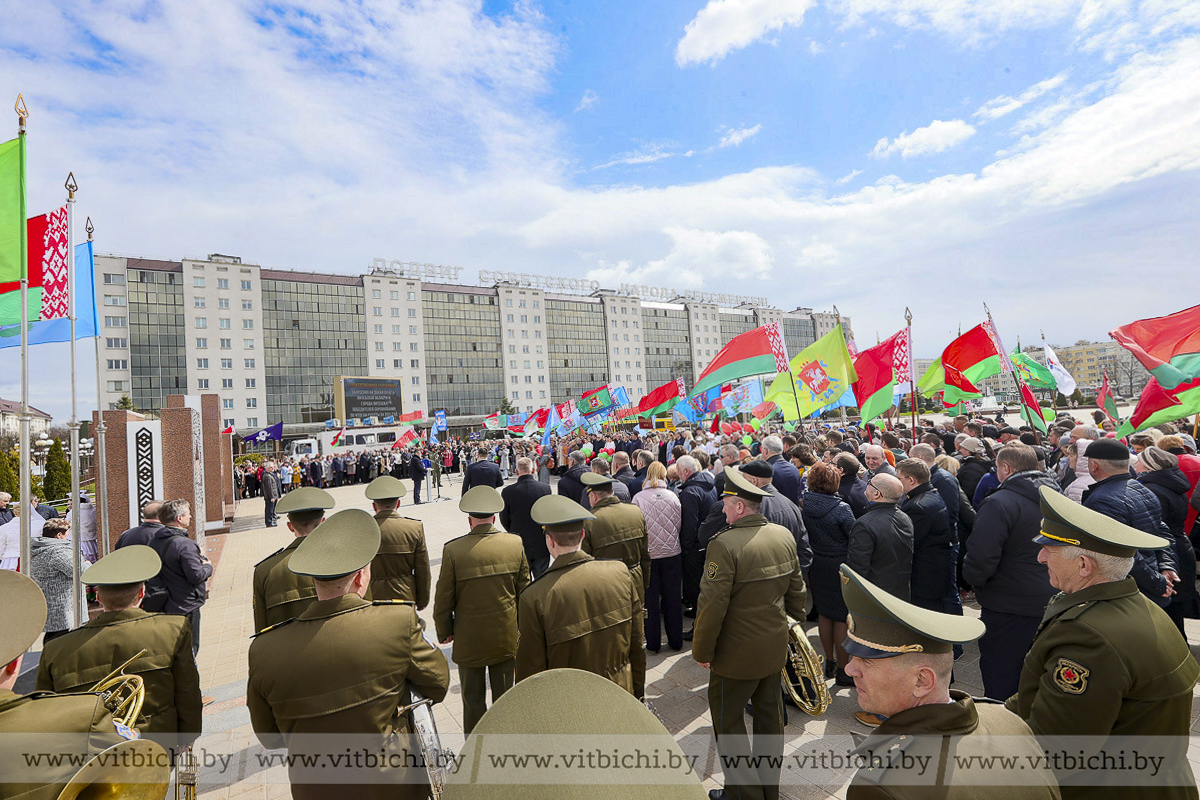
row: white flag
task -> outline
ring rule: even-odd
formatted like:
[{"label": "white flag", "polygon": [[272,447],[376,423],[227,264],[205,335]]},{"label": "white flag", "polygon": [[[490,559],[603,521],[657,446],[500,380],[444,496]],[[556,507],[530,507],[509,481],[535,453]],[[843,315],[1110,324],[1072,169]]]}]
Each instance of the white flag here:
[{"label": "white flag", "polygon": [[1047,366],[1054,378],[1059,392],[1068,397],[1076,390],[1077,385],[1074,379],[1061,363],[1049,345],[1045,345],[1044,350]]}]

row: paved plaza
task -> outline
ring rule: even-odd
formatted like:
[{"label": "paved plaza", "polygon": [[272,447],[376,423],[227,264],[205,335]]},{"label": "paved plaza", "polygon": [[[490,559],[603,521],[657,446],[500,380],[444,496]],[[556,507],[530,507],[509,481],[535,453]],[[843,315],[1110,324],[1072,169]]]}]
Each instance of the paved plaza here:
[{"label": "paved plaza", "polygon": [[[251,605],[251,575],[254,564],[287,543],[292,535],[283,524],[275,528],[263,528],[261,498],[242,502],[233,533],[208,538],[209,555],[216,565],[209,599],[203,610],[202,643],[198,661],[204,696],[213,698],[205,708],[204,733],[198,746],[225,753],[238,753],[224,770],[201,770],[200,797],[209,800],[290,796],[284,767],[263,768],[242,747],[253,740],[245,699],[248,651],[253,628]],[[852,769],[834,766],[821,758],[823,753],[848,751],[852,746],[850,734],[865,735],[869,730],[852,718],[858,707],[852,688],[836,687],[831,707],[821,718],[812,718],[790,708],[786,756],[810,755],[812,760],[786,759],[781,782],[784,798],[843,798]],[[647,700],[687,753],[700,755],[699,766],[707,789],[720,785],[719,765],[711,740],[711,725],[706,701],[707,672],[692,660],[689,649],[676,654],[664,646],[659,655],[648,654]],[[455,479],[442,489],[444,501],[415,505],[406,497],[400,513],[424,521],[435,586],[444,543],[467,532],[466,520],[456,507],[462,485]],[[444,745],[461,753],[463,743],[461,698],[457,672],[451,663],[451,686],[445,702],[435,706],[435,717]],[[971,646],[956,664],[954,688],[982,695],[977,649]],[[360,485],[332,488],[339,510],[349,508],[371,509]],[[1191,640],[1200,641],[1200,622],[1188,620]],[[420,615],[432,629],[432,603]],[[817,641],[814,622],[808,627],[813,643]],[[1193,745],[1192,760],[1200,760],[1200,752]],[[979,608],[972,605],[966,612],[977,616]]]}]

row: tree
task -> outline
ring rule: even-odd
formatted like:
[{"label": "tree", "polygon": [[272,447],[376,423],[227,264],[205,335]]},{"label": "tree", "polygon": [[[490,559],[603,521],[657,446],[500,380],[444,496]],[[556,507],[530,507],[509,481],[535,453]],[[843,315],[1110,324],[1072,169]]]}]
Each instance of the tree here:
[{"label": "tree", "polygon": [[513,404],[509,398],[506,396],[502,398],[499,408],[499,413],[505,415],[516,414],[518,411],[517,407]]},{"label": "tree", "polygon": [[12,457],[8,451],[4,451],[0,453],[0,491],[7,492],[15,499],[19,499],[19,493],[18,476],[17,471],[14,467]]},{"label": "tree", "polygon": [[71,487],[71,477],[70,468],[60,439],[54,439],[48,451],[43,480],[44,500],[53,501],[65,498],[69,495]]},{"label": "tree", "polygon": [[124,410],[137,411],[137,409],[129,395],[123,394],[117,403],[116,408],[119,410]]}]

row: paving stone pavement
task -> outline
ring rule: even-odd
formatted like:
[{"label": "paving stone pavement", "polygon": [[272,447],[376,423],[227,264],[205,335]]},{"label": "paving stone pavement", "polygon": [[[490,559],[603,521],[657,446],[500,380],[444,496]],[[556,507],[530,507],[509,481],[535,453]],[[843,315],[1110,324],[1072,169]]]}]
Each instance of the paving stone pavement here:
[{"label": "paving stone pavement", "polygon": [[[197,658],[204,695],[214,699],[205,709],[205,732],[198,745],[229,752],[230,742],[253,742],[245,700],[248,650],[253,629],[251,606],[251,577],[254,564],[286,544],[292,536],[284,524],[274,528],[262,528],[262,500],[257,498],[242,502],[235,531],[209,544],[219,557],[209,599],[202,612],[202,648]],[[698,767],[708,789],[721,786],[706,700],[707,672],[692,660],[689,649],[676,653],[664,646],[659,654],[648,654],[647,700],[687,752],[701,755]],[[791,708],[784,756],[819,752],[848,742],[852,732],[861,736],[869,731],[852,717],[858,707],[852,688],[834,687],[833,704],[821,718],[811,718]],[[282,766],[263,769],[245,759],[222,772],[202,772],[199,796],[205,800],[289,797],[288,782]],[[456,508],[462,485],[454,475],[442,490],[443,501],[415,505],[406,497],[400,513],[424,521],[435,586],[444,543],[467,532],[465,518]],[[784,767],[781,790],[785,798],[844,798],[851,769]],[[457,672],[451,663],[451,689],[444,702],[435,706],[435,719],[444,745],[460,753],[463,745],[462,709]],[[955,668],[955,688],[977,695],[983,694],[976,647],[968,647]],[[331,488],[339,509],[351,508],[371,509],[360,485]],[[1200,642],[1200,621],[1187,621],[1191,640]],[[432,627],[432,603],[420,615]],[[812,642],[818,643],[815,622],[808,627]],[[1190,756],[1200,764],[1200,752],[1194,744]],[[979,609],[971,603],[965,613],[978,615]],[[1200,732],[1200,721],[1194,715],[1192,731]],[[450,647],[443,649],[449,660]]]}]

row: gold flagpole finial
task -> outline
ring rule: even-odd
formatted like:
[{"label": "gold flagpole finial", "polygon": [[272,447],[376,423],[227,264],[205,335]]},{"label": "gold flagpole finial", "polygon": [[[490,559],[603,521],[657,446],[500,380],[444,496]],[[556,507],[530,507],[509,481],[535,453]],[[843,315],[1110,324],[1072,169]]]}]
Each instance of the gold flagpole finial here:
[{"label": "gold flagpole finial", "polygon": [[74,199],[74,193],[79,189],[72,170],[68,175],[64,185],[69,194],[70,199]]},{"label": "gold flagpole finial", "polygon": [[905,317],[907,325],[911,326],[912,317],[913,317],[912,313],[909,307],[905,307]]},{"label": "gold flagpole finial", "polygon": [[92,241],[95,228],[89,216],[86,220],[85,230],[86,230],[88,237],[88,241]]},{"label": "gold flagpole finial", "polygon": [[989,321],[993,319],[990,310],[987,305],[984,301],[983,306],[988,317]]},{"label": "gold flagpole finial", "polygon": [[836,305],[833,305],[833,312],[838,324],[840,324],[840,313]]},{"label": "gold flagpole finial", "polygon": [[23,122],[29,115],[29,113],[22,94],[19,94],[14,105],[14,109],[18,116]]}]

